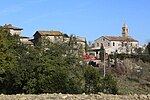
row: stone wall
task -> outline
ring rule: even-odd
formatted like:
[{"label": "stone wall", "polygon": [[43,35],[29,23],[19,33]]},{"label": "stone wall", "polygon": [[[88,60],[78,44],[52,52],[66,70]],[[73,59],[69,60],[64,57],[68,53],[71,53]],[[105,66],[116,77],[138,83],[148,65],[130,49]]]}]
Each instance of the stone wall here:
[{"label": "stone wall", "polygon": [[103,94],[104,93],[92,94],[86,95],[85,93],[81,94],[64,94],[58,93],[60,94],[53,93],[55,94],[42,94],[38,95],[30,94],[21,94],[11,95],[7,95],[1,94],[0,96],[0,100],[150,100],[150,94],[146,95],[135,95],[137,94],[133,95],[119,95]]}]

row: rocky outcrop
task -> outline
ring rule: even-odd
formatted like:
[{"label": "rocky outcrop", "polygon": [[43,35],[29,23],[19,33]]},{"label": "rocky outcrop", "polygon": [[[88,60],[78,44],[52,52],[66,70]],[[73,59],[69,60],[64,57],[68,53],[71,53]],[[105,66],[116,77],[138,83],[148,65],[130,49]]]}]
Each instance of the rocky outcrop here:
[{"label": "rocky outcrop", "polygon": [[95,94],[90,94],[88,95],[84,93],[82,94],[64,94],[58,93],[60,94],[53,93],[55,94],[42,94],[38,95],[32,94],[21,94],[11,95],[7,95],[1,94],[0,96],[0,100],[150,100],[150,94],[146,95],[136,95],[138,94],[132,95],[117,95],[105,94],[101,93]]}]

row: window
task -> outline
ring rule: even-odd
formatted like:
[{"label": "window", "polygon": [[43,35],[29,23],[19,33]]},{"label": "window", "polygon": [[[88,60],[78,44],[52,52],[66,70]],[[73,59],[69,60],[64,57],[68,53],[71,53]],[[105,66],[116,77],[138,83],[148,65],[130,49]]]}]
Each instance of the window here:
[{"label": "window", "polygon": [[138,46],[136,43],[136,48]]},{"label": "window", "polygon": [[93,45],[92,43],[92,47],[95,47],[94,43]]},{"label": "window", "polygon": [[110,43],[108,43],[108,46],[110,46]]},{"label": "window", "polygon": [[113,46],[115,46],[115,42],[113,42]]},{"label": "window", "polygon": [[97,43],[97,47],[99,47],[99,43]]},{"label": "window", "polygon": [[131,45],[132,47],[132,42]]},{"label": "window", "polygon": [[103,41],[105,41],[105,38],[103,38]]}]

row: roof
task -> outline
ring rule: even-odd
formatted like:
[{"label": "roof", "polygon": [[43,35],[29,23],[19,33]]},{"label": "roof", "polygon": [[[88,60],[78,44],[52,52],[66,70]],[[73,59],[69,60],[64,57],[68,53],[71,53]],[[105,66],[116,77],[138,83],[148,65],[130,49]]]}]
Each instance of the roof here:
[{"label": "roof", "polygon": [[104,36],[105,38],[111,41],[128,41],[133,42],[137,42],[139,41],[132,38],[123,37],[119,36]]},{"label": "roof", "polygon": [[10,24],[7,25],[6,23],[3,27],[3,28],[8,29],[20,30],[24,30],[21,28],[15,27]]},{"label": "roof", "polygon": [[124,23],[123,27],[127,27],[126,28],[128,27],[126,23]]},{"label": "roof", "polygon": [[41,31],[37,31],[34,35],[37,33],[38,33],[42,36],[62,36],[62,33],[59,31],[49,31],[41,30],[43,31],[39,30]]},{"label": "roof", "polygon": [[33,45],[33,42],[29,41],[22,41],[23,44],[32,45]]},{"label": "roof", "polygon": [[21,38],[28,38],[30,37],[22,36],[18,36]]},{"label": "roof", "polygon": [[86,42],[86,38],[78,37],[76,37],[76,41],[79,42]]}]

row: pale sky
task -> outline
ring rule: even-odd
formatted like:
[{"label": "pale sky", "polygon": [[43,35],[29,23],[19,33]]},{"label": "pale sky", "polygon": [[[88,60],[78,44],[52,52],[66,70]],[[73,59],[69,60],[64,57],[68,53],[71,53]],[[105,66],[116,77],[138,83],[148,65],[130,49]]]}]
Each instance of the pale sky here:
[{"label": "pale sky", "polygon": [[8,24],[12,24],[14,26],[24,29],[22,33],[22,35],[32,37],[36,30],[57,30],[70,35],[70,34],[74,34],[78,36],[85,37],[90,41],[93,41],[102,36],[120,36],[122,31],[121,28],[125,22],[128,25],[129,29],[129,35],[133,38],[139,40],[139,44],[144,44],[150,41],[150,0],[2,0],[0,4],[0,25]]}]

